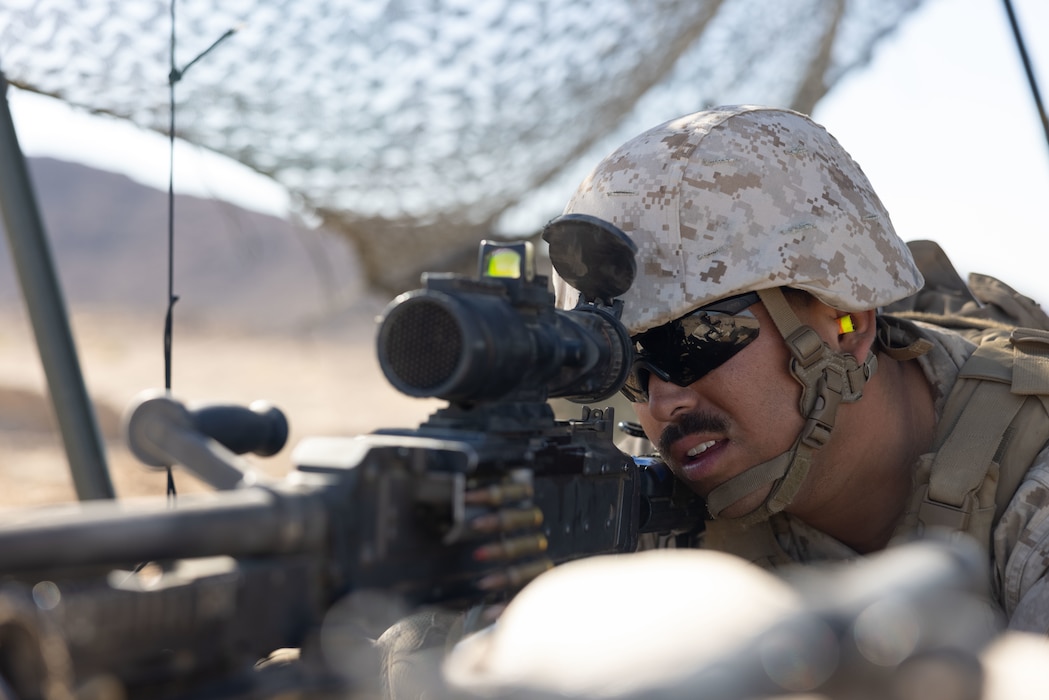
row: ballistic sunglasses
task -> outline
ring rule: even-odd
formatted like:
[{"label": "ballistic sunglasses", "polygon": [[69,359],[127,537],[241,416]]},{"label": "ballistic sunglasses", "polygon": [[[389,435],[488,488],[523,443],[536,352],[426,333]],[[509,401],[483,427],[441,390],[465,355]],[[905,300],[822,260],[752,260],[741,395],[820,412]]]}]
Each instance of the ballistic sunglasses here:
[{"label": "ballistic sunglasses", "polygon": [[755,291],[720,300],[695,310],[677,319],[634,336],[635,358],[622,392],[632,402],[643,403],[648,401],[648,385],[651,375],[683,387],[691,384],[722,365],[757,338],[759,331],[758,320],[748,308],[760,299]]}]

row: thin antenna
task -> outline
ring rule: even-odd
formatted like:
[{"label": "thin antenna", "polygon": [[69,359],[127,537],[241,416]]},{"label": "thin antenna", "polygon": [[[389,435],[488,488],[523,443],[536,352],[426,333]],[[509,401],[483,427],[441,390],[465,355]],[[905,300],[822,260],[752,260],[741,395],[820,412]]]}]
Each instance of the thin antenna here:
[{"label": "thin antenna", "polygon": [[[168,303],[164,328],[164,357],[165,389],[170,393],[171,387],[173,324],[173,308],[178,299],[174,292],[174,183],[175,121],[176,109],[175,86],[182,76],[176,65],[176,0],[170,1],[170,62],[169,85],[169,163],[167,252],[168,256]],[[169,467],[169,491],[173,490]]]},{"label": "thin antenna", "polygon": [[[173,307],[179,298],[174,292],[174,170],[176,119],[176,105],[175,86],[190,68],[219,44],[237,31],[236,27],[230,28],[206,49],[180,69],[176,63],[176,0],[170,0],[170,70],[168,78],[169,86],[169,165],[167,243],[168,267],[167,271],[168,287],[168,300],[164,328],[164,388],[170,395],[171,389],[173,330]],[[175,497],[176,492],[171,465],[167,465],[167,494],[170,500]]]}]

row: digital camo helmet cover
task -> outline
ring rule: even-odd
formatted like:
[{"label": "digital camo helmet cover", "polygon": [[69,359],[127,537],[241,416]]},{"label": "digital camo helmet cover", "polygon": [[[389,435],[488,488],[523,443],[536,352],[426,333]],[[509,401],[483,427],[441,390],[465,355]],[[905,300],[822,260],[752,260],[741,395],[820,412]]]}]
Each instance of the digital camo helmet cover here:
[{"label": "digital camo helmet cover", "polygon": [[[905,244],[895,233],[888,214],[859,166],[827,131],[803,115],[789,110],[737,105],[703,111],[666,122],[630,140],[598,164],[567,204],[564,212],[589,214],[613,223],[634,240],[638,247],[638,277],[624,297],[623,321],[631,335],[668,322],[704,304],[747,291],[784,286],[806,290],[830,306],[847,312],[874,309],[917,292],[924,282]],[[579,295],[555,275],[554,282],[560,308],[573,308]]]}]

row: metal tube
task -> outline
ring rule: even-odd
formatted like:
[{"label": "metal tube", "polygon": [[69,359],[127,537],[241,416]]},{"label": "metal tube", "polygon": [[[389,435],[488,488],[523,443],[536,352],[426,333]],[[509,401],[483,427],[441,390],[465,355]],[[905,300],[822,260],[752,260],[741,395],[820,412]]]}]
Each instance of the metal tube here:
[{"label": "metal tube", "polygon": [[7,97],[8,81],[0,70],[0,206],[14,264],[33,329],[77,495],[81,500],[114,498],[115,494],[110,478],[96,417],[83,380],[62,294],[23,154],[19,146]]},{"label": "metal tube", "polygon": [[320,491],[284,492],[257,487],[247,487],[218,494],[182,496],[176,509],[168,509],[161,499],[131,499],[60,505],[52,507],[10,511],[0,532],[0,567],[5,573],[61,567],[76,567],[222,555],[245,556],[320,551],[326,543],[328,520]]}]

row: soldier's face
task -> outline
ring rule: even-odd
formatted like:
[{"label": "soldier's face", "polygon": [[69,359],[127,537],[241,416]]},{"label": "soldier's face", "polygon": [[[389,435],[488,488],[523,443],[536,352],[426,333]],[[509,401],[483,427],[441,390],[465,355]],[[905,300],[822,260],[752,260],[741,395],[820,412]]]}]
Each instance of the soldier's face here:
[{"label": "soldier's face", "polygon": [[[702,497],[732,477],[785,452],[792,446],[804,423],[798,409],[801,387],[789,373],[789,351],[761,302],[749,307],[763,329],[755,339],[721,366],[686,387],[663,381],[653,374],[648,382],[648,402],[634,404],[639,419],[649,439],[658,446],[671,471]],[[726,508],[721,515],[731,517],[745,514],[759,505],[767,495],[770,487],[765,486]],[[804,323],[803,309],[798,313]]]}]

